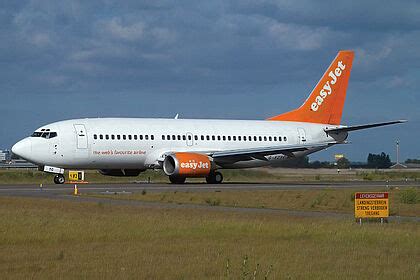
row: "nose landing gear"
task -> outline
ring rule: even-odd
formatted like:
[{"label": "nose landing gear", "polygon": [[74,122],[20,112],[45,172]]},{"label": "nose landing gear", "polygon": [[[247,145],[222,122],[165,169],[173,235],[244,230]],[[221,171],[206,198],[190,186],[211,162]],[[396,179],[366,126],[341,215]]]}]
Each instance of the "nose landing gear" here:
[{"label": "nose landing gear", "polygon": [[54,183],[57,184],[64,184],[65,180],[65,178],[63,174],[58,174],[54,176]]}]

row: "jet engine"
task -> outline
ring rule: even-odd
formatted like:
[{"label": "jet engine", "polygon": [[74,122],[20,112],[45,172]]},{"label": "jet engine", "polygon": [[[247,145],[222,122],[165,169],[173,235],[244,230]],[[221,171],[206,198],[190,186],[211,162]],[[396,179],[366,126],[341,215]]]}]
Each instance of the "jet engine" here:
[{"label": "jet engine", "polygon": [[178,153],[170,154],[165,157],[163,164],[163,170],[166,175],[174,177],[205,177],[209,175],[212,169],[212,162],[209,156],[196,153],[180,152]]}]

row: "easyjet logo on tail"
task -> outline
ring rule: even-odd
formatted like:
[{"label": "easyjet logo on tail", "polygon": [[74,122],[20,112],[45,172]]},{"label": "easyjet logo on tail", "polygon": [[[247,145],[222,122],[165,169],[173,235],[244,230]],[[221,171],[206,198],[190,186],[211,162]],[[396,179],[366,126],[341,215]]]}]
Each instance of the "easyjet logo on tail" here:
[{"label": "easyjet logo on tail", "polygon": [[319,93],[315,98],[314,102],[311,105],[311,110],[313,111],[317,111],[320,107],[326,98],[333,93],[333,89],[332,85],[336,84],[338,79],[342,75],[343,71],[346,67],[346,66],[342,61],[338,61],[337,66],[334,71],[330,71],[328,75],[331,79],[326,81],[326,82],[322,88]]},{"label": "easyjet logo on tail", "polygon": [[278,121],[289,121],[337,125],[340,124],[345,101],[347,88],[350,76],[354,55],[353,51],[343,50],[345,51],[339,51],[337,55],[324,73],[319,81],[311,92],[309,96],[301,106],[291,111],[269,118],[269,120]]}]

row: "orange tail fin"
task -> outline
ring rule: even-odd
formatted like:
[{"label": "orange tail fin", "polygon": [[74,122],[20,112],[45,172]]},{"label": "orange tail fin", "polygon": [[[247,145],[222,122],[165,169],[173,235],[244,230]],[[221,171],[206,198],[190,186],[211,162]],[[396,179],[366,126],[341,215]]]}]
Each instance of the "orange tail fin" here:
[{"label": "orange tail fin", "polygon": [[340,123],[345,100],[347,87],[350,75],[354,53],[353,51],[340,51],[334,60],[311,93],[309,97],[300,108],[270,118],[267,120],[304,122],[317,123],[339,125]]}]

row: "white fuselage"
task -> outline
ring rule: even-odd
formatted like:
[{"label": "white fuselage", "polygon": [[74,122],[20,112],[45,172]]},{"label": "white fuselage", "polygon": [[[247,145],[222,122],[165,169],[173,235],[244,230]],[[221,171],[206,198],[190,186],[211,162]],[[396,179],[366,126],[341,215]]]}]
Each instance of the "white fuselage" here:
[{"label": "white fuselage", "polygon": [[[160,168],[159,163],[166,154],[172,152],[196,152],[205,153],[228,150],[271,147],[278,147],[289,145],[319,144],[326,143],[325,147],[312,149],[304,152],[294,152],[293,156],[303,156],[325,148],[327,144],[337,140],[326,134],[323,129],[336,126],[298,122],[234,120],[222,120],[162,119],[117,118],[100,118],[96,119],[78,119],[62,121],[46,125],[36,130],[34,136],[23,139],[13,147],[14,151],[27,160],[41,166],[54,166],[62,168],[87,169],[137,169]],[[218,168],[240,168],[264,166],[290,158],[283,154],[265,156],[266,160],[256,159],[234,163],[218,164]],[[55,137],[42,137],[42,133],[57,132]],[[339,141],[345,140],[347,133],[340,135]]]}]

